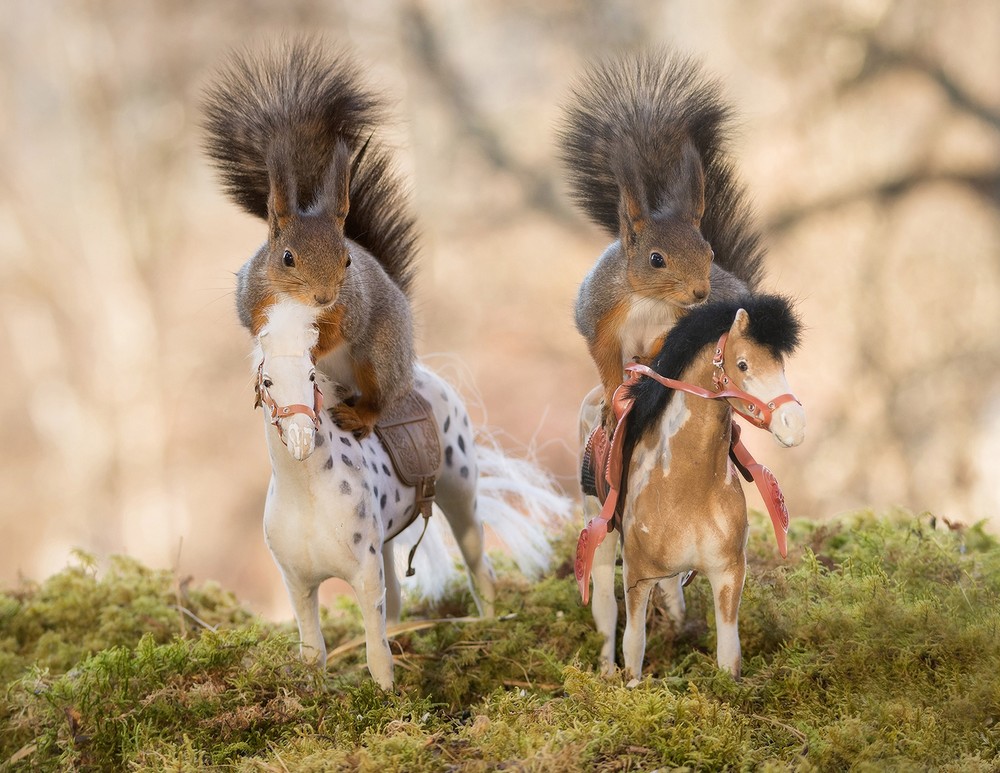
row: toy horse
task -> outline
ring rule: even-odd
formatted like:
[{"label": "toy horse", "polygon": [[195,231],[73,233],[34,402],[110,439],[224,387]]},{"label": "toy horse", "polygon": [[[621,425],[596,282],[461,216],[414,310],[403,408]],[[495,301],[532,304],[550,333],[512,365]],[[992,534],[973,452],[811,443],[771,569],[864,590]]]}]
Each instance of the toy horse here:
[{"label": "toy horse", "polygon": [[[316,369],[311,352],[317,341],[316,309],[285,300],[268,309],[268,318],[255,342],[258,402],[265,407],[267,444],[273,471],[263,516],[266,542],[281,571],[298,625],[303,656],[325,664],[326,648],[320,627],[318,587],[332,576],[346,580],[356,592],[365,627],[367,663],[374,680],[386,690],[393,685],[393,664],[386,633],[386,620],[399,620],[400,592],[389,541],[419,516],[429,493],[402,481],[379,438],[375,434],[358,441],[351,432],[340,430],[323,408],[323,391],[333,388]],[[446,517],[468,569],[474,600],[481,616],[494,616],[495,576],[484,550],[483,526],[477,514],[477,456],[468,414],[458,394],[441,378],[418,365],[415,374],[415,391],[430,408],[434,439],[445,452],[436,479],[436,501]]]},{"label": "toy horse", "polygon": [[[627,622],[623,640],[624,668],[633,685],[640,678],[644,656],[647,601],[654,586],[662,590],[669,615],[675,624],[681,624],[685,609],[682,584],[692,571],[706,575],[712,586],[716,613],[718,666],[738,677],[742,666],[737,617],[745,578],[748,529],[746,504],[738,469],[730,454],[734,430],[733,411],[771,432],[781,446],[796,446],[804,439],[805,411],[789,392],[782,359],[797,346],[800,326],[787,300],[776,296],[753,296],[734,302],[712,303],[692,310],[672,328],[651,367],[629,365],[633,375],[625,396],[631,402],[629,420],[620,424],[625,488],[616,525],[621,535]],[[618,611],[614,588],[617,539],[604,539],[593,554],[593,610],[596,626],[604,638],[601,657],[605,670],[613,669]],[[596,424],[599,409],[592,392],[581,409],[581,426]],[[595,500],[587,497],[584,510],[593,513]]]}]

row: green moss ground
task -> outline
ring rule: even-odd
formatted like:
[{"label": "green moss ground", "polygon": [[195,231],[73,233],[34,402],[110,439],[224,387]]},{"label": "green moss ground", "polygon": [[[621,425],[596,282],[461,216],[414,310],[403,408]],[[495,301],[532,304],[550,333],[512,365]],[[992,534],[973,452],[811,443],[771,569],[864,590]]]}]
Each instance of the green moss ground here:
[{"label": "green moss ground", "polygon": [[[326,675],[297,661],[294,628],[257,621],[231,594],[211,584],[195,587],[121,557],[99,572],[85,555],[47,581],[0,594],[0,770],[237,770],[241,771],[634,770],[998,770],[1000,760],[1000,546],[980,529],[935,529],[931,518],[863,513],[822,524],[795,523],[787,562],[777,558],[765,520],[755,518],[750,547],[752,566],[740,613],[745,675],[738,683],[715,669],[709,585],[701,578],[688,589],[688,623],[678,632],[655,610],[649,624],[646,680],[634,690],[595,674],[598,639],[570,572],[571,537],[559,547],[566,561],[544,582],[530,585],[510,571],[503,574],[499,604],[505,620],[439,624],[395,637],[397,691],[388,695],[374,686],[363,666],[363,647],[335,657]],[[346,603],[347,615],[328,615],[324,629],[331,649],[361,633],[357,613]],[[472,606],[466,592],[458,588],[438,608],[410,608],[411,616],[465,615]]]}]

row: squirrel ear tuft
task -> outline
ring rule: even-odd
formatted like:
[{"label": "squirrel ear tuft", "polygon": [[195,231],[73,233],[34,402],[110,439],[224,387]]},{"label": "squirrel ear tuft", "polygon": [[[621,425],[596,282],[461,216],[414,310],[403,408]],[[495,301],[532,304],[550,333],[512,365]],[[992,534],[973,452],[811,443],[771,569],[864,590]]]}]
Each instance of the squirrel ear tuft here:
[{"label": "squirrel ear tuft", "polygon": [[705,187],[704,170],[700,156],[695,146],[690,141],[686,141],[681,148],[681,155],[677,162],[677,172],[669,186],[668,196],[677,210],[699,227],[705,210]]},{"label": "squirrel ear tuft", "polygon": [[621,192],[620,215],[622,230],[622,237],[633,239],[646,227],[647,215],[640,199],[630,190],[623,188]]},{"label": "squirrel ear tuft", "polygon": [[324,185],[325,208],[332,216],[337,226],[343,230],[349,212],[350,202],[350,184],[353,164],[350,147],[340,138],[336,143]]},{"label": "squirrel ear tuft", "polygon": [[267,159],[267,165],[270,189],[268,203],[268,217],[270,237],[275,239],[297,213],[297,199],[294,180],[291,172],[287,148],[277,145],[272,147]]}]

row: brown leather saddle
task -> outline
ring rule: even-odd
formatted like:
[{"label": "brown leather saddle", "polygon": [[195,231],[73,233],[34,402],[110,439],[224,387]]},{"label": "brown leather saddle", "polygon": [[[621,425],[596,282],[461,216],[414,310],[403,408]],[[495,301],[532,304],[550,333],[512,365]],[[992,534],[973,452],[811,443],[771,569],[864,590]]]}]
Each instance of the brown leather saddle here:
[{"label": "brown leather saddle", "polygon": [[424,517],[424,531],[410,552],[407,576],[413,575],[412,560],[430,519],[435,493],[435,482],[442,463],[442,452],[440,438],[433,413],[427,399],[413,390],[383,411],[374,429],[390,458],[393,468],[403,485],[415,487],[415,502],[413,515],[396,533],[406,528],[420,515]]}]

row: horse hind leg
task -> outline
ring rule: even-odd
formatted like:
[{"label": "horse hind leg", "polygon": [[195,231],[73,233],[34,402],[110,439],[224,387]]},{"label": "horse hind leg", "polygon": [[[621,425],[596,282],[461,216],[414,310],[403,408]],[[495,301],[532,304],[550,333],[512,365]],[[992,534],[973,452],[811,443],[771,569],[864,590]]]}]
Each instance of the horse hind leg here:
[{"label": "horse hind leg", "polygon": [[683,583],[686,573],[682,573],[674,577],[665,578],[657,583],[667,614],[675,629],[679,631],[683,625],[686,609],[686,605],[683,590]]},{"label": "horse hind leg", "polygon": [[627,686],[633,687],[638,684],[641,677],[646,641],[646,613],[649,597],[655,582],[648,580],[639,580],[633,585],[626,587],[626,626],[623,638],[623,656],[626,674],[629,679]]},{"label": "horse hind leg", "polygon": [[401,590],[399,580],[395,568],[393,545],[387,542],[382,549],[384,583],[385,587],[385,616],[388,624],[395,624],[400,621],[401,611]]},{"label": "horse hind leg", "polygon": [[494,571],[485,550],[485,542],[483,525],[476,514],[476,488],[473,478],[469,485],[455,491],[449,486],[439,487],[437,501],[449,524],[461,552],[467,568],[471,591],[480,617],[494,617],[496,593]]}]

